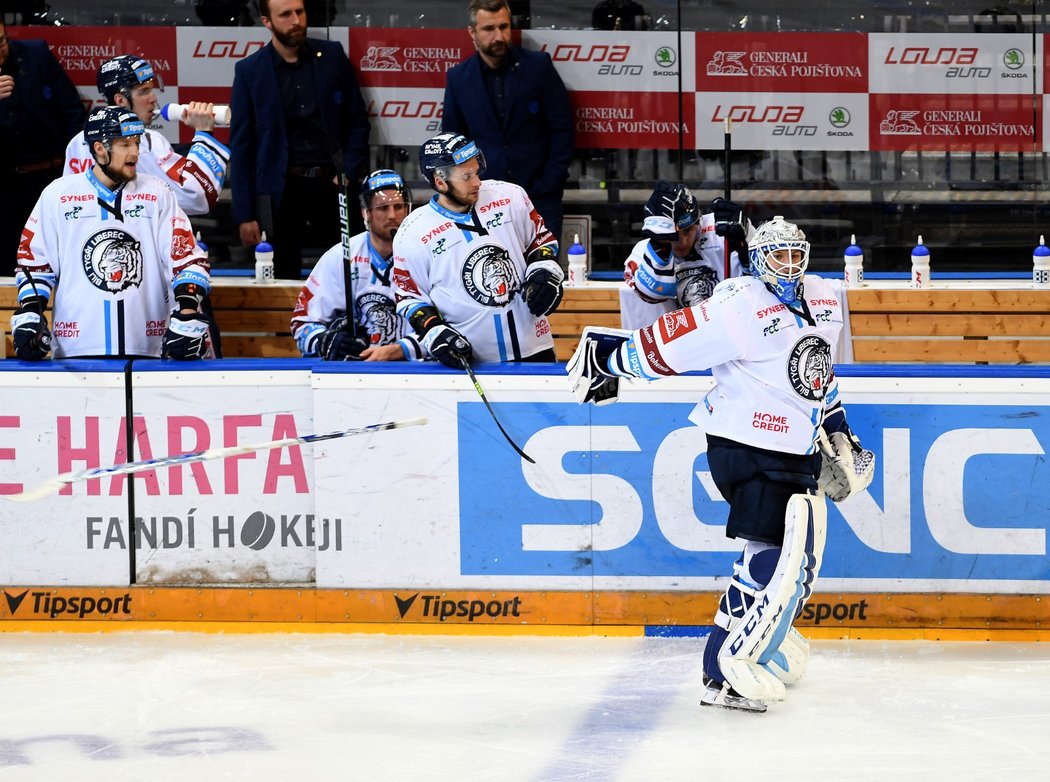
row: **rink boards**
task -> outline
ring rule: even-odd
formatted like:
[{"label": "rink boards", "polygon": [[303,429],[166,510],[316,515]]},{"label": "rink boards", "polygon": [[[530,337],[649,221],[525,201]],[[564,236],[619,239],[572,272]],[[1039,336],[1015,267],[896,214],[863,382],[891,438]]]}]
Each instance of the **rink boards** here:
[{"label": "rink boards", "polygon": [[[113,477],[80,483],[32,505],[0,501],[0,619],[20,624],[160,622],[342,624],[452,628],[657,628],[707,625],[739,545],[723,536],[727,508],[708,475],[704,432],[691,419],[713,381],[702,374],[624,390],[620,403],[600,409],[575,405],[557,366],[478,374],[506,430],[537,462],[529,465],[507,446],[466,375],[433,367],[327,366],[308,361],[226,361],[185,368],[141,361],[126,373],[121,362],[48,364],[38,368],[7,361],[0,376],[6,402],[0,418],[0,494],[12,494],[62,472],[115,463],[140,459],[422,417],[428,425],[167,468],[133,478]],[[1050,370],[1042,368],[848,366],[838,372],[852,427],[880,461],[869,491],[829,510],[828,544],[820,582],[802,623],[817,630],[996,634],[1046,629],[1050,573],[1047,557]]]}]

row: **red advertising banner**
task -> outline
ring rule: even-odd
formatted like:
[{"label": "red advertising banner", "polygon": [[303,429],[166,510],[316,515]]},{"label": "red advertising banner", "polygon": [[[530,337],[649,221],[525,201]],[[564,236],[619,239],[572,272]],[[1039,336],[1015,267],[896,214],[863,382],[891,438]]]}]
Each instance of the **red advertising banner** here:
[{"label": "red advertising banner", "polygon": [[119,55],[137,55],[149,60],[164,84],[175,83],[177,71],[176,42],[176,27],[29,27],[13,26],[7,28],[10,36],[16,39],[46,39],[52,52],[66,71],[73,83],[78,86],[95,86],[97,72],[102,63]]},{"label": "red advertising banner", "polygon": [[889,151],[949,151],[1032,152],[1041,148],[1041,128],[1034,119],[1042,110],[1042,97],[1029,95],[938,95],[930,94],[908,95],[875,94],[869,96],[870,145],[872,150]]},{"label": "red advertising banner", "polygon": [[[674,93],[576,92],[570,94],[576,125],[576,147],[581,148],[674,149],[679,147],[678,95]],[[695,94],[685,94],[683,98],[683,114],[684,122],[682,142],[685,148],[696,148],[695,115]]]},{"label": "red advertising banner", "polygon": [[357,73],[361,85],[365,87],[445,87],[445,72],[474,53],[475,49],[465,27],[456,29],[410,29],[350,28],[349,33],[349,58]]},{"label": "red advertising banner", "polygon": [[866,92],[868,87],[868,62],[867,35],[858,33],[696,33],[696,86],[698,91],[733,92],[783,92],[787,93],[818,92],[827,93]]},{"label": "red advertising banner", "polygon": [[[526,46],[549,52],[573,99],[579,148],[675,149],[679,142],[678,69],[682,71],[685,148],[717,147],[726,115],[740,128],[739,147],[757,149],[1029,151],[1043,147],[1045,77],[1050,65],[1046,36],[940,34],[935,38],[913,33],[692,33],[678,52],[675,37],[663,32],[543,31],[522,34]],[[160,103],[199,100],[228,103],[235,64],[267,43],[270,31],[260,27],[11,27],[12,38],[45,38],[87,103],[96,100],[95,76],[101,63],[119,54],[139,54],[151,60],[165,87]],[[439,127],[446,72],[475,52],[466,29],[334,28],[314,31],[342,42],[357,73],[373,126],[373,144],[412,144]],[[152,125],[172,140],[188,141],[191,131],[172,122]]]}]

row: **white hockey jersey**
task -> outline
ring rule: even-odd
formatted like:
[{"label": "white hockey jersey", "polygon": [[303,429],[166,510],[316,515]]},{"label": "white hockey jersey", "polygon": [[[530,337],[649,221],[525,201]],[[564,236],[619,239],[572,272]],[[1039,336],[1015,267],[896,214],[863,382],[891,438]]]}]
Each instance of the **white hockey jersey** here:
[{"label": "white hockey jersey", "polygon": [[428,204],[411,212],[394,237],[394,280],[398,296],[398,311],[408,318],[417,306],[434,305],[446,322],[470,341],[475,359],[484,362],[513,362],[555,347],[548,318],[532,316],[521,294],[528,254],[547,244],[557,253],[557,241],[546,227],[524,190],[517,185],[497,180],[484,180],[474,209],[465,214],[448,211],[438,204],[435,196]]},{"label": "white hockey jersey", "polygon": [[[405,318],[397,313],[392,278],[393,260],[382,258],[372,246],[369,233],[365,231],[351,238],[349,249],[352,260],[351,275],[357,322],[366,330],[373,345],[399,344],[407,360],[423,360],[426,354]],[[292,334],[304,356],[311,354],[312,335],[323,330],[336,318],[345,314],[347,294],[342,248],[340,243],[331,248],[320,257],[299,293],[291,321]]]},{"label": "white hockey jersey", "polygon": [[210,286],[209,263],[195,241],[191,225],[168,186],[158,178],[143,174],[112,192],[90,172],[57,179],[44,189],[23,231],[17,257],[18,264],[32,270],[34,287],[20,271],[15,277],[20,301],[35,294],[48,297],[55,288],[51,317],[54,357],[138,355],[159,357],[173,301],[173,279],[197,284],[207,291]]},{"label": "white hockey jersey", "polygon": [[795,454],[813,453],[815,434],[825,410],[835,402],[838,392],[832,363],[843,329],[843,310],[833,284],[816,276],[806,275],[804,282],[805,309],[794,312],[778,300],[759,279],[747,275],[720,283],[711,297],[699,305],[666,313],[653,325],[635,331],[609,364],[631,376],[651,380],[697,370],[711,369],[716,383],[692,417],[708,433],[764,449]]},{"label": "white hockey jersey", "polygon": [[[186,158],[177,154],[168,140],[156,131],[147,128],[141,143],[137,172],[160,178],[172,188],[180,206],[187,215],[200,215],[208,213],[215,205],[224,182],[230,157],[229,149],[207,132],[196,131]],[[70,141],[66,149],[63,175],[87,172],[95,164],[82,131]]]},{"label": "white hockey jersey", "polygon": [[[625,328],[634,329],[650,323],[659,313],[673,310],[684,305],[683,293],[688,293],[687,300],[695,302],[709,297],[718,283],[725,279],[743,275],[743,267],[737,253],[731,252],[727,264],[724,240],[715,233],[714,213],[701,214],[696,240],[688,256],[684,258],[673,256],[664,263],[647,252],[650,240],[644,238],[632,248],[624,263],[624,281],[635,296],[622,298],[622,323]],[[681,284],[688,287],[688,291],[683,291],[679,282],[684,277],[687,281]],[[747,227],[748,237],[755,231],[749,222]],[[638,275],[645,277],[644,283],[639,284]],[[661,295],[652,295],[659,290],[663,290]]]}]

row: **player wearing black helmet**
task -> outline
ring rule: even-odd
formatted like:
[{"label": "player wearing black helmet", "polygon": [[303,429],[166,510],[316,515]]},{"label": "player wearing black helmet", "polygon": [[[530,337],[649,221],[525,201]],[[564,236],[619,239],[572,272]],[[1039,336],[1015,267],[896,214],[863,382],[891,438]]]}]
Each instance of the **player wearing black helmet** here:
[{"label": "player wearing black helmet", "polygon": [[555,361],[554,344],[548,317],[561,302],[563,273],[557,262],[558,245],[522,187],[497,180],[481,180],[486,158],[473,141],[455,133],[442,133],[424,142],[419,153],[421,172],[436,192],[429,203],[414,212],[402,226],[394,241],[395,283],[398,290],[398,310],[407,317],[431,355],[448,366],[461,369],[475,358],[484,362]]},{"label": "player wearing black helmet", "polygon": [[292,335],[304,356],[335,360],[420,360],[426,356],[407,322],[396,314],[392,283],[392,238],[412,208],[411,193],[401,176],[391,169],[371,172],[361,183],[360,208],[366,231],[350,238],[346,254],[341,244],[332,247],[319,260],[300,292],[292,318]]},{"label": "player wearing black helmet", "polygon": [[[22,360],[41,360],[49,355],[53,336],[55,357],[168,357],[191,360],[204,357],[209,347],[209,319],[198,310],[210,287],[209,264],[195,241],[189,221],[166,182],[139,171],[143,123],[128,109],[109,106],[92,111],[85,124],[84,135],[94,162],[85,173],[61,177],[43,191],[23,231],[18,254],[19,270],[16,276],[19,307],[11,321],[15,352]],[[52,336],[44,313],[52,295],[55,329]]]},{"label": "player wearing black helmet", "polygon": [[[212,103],[189,102],[182,122],[196,130],[186,157],[177,154],[164,136],[148,127],[157,114],[157,92],[163,90],[158,76],[149,61],[137,56],[121,55],[102,63],[97,73],[96,82],[98,90],[109,105],[131,111],[144,126],[138,164],[141,171],[168,182],[184,212],[191,215],[205,214],[215,206],[225,178],[230,155],[229,150],[210,133],[215,127]],[[81,173],[91,167],[94,158],[89,141],[81,133],[72,138],[66,148],[64,174]]]}]

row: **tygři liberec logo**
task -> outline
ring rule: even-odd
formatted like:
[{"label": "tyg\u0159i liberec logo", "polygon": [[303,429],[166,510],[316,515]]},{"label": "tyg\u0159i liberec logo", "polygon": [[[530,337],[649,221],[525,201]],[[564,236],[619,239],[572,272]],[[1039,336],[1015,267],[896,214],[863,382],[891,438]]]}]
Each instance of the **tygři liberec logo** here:
[{"label": "tyg\u0159i liberec logo", "polygon": [[820,335],[808,335],[796,342],[790,354],[787,368],[789,381],[797,394],[810,402],[823,400],[832,376],[831,345]]},{"label": "tyg\u0159i liberec logo", "polygon": [[140,286],[143,278],[143,260],[140,242],[121,228],[108,228],[95,233],[86,242],[82,252],[82,265],[88,280],[97,288],[108,293],[119,294],[130,288]]},{"label": "tyg\u0159i liberec logo", "polygon": [[506,249],[494,244],[484,244],[469,253],[463,263],[462,278],[467,293],[476,301],[485,306],[499,307],[508,304],[520,287],[520,279],[516,268]]}]

